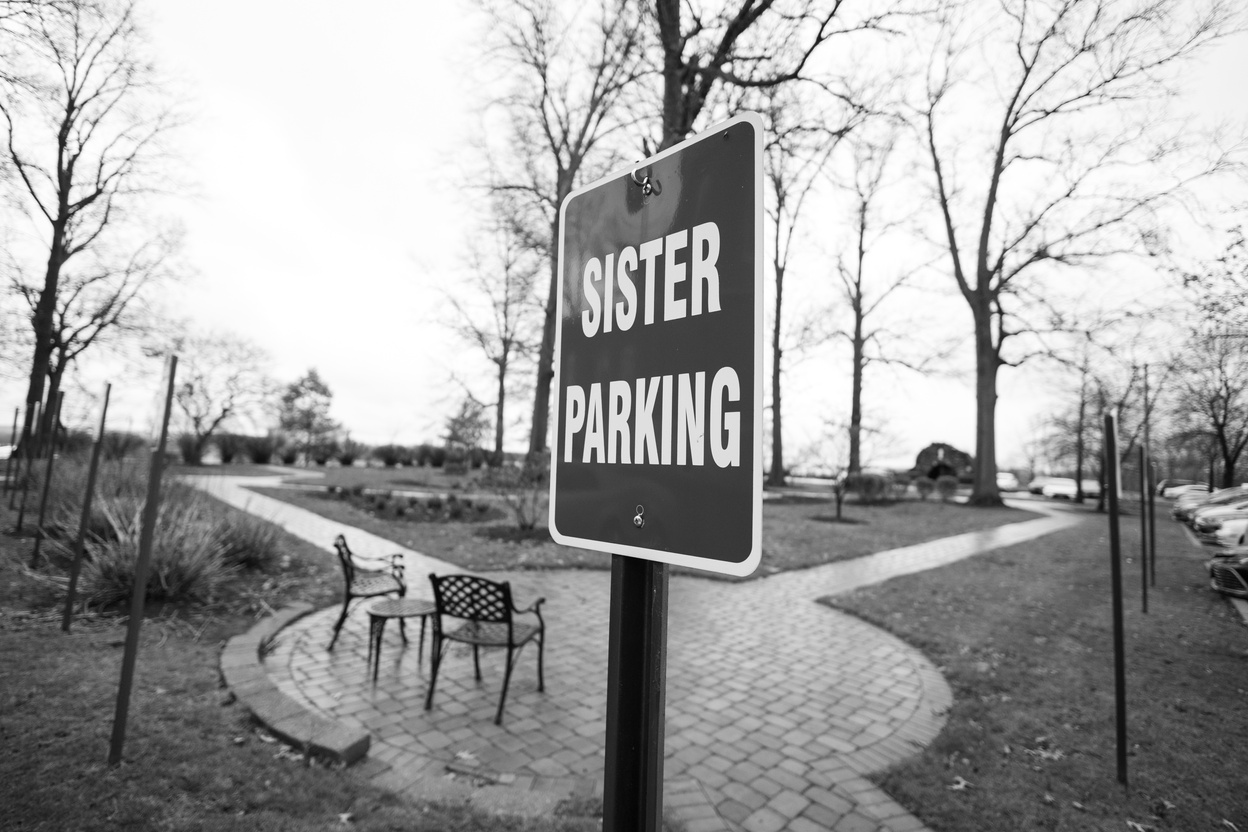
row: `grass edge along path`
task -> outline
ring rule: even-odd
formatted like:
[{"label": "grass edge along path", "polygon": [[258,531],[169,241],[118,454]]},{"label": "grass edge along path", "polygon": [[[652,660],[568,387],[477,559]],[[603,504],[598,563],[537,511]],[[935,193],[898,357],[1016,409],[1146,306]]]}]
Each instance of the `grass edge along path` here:
[{"label": "grass edge along path", "polygon": [[1117,784],[1107,517],[1092,514],[1081,524],[1038,540],[977,556],[957,564],[820,600],[886,629],[923,650],[939,666],[955,692],[946,730],[918,756],[872,779],[935,831],[974,832],[1029,828],[1084,830],[1248,830],[1248,793],[1242,788],[1248,753],[1248,633],[1229,603],[1208,589],[1202,553],[1194,549],[1175,523],[1158,525],[1157,585],[1150,593],[1150,614],[1141,614],[1138,520],[1123,517],[1123,539],[1130,790]]},{"label": "grass edge along path", "polygon": [[[960,504],[907,500],[877,505],[847,504],[844,512],[847,522],[834,522],[835,505],[822,496],[785,496],[764,502],[763,561],[755,574],[741,579],[676,566],[674,572],[719,580],[742,581],[847,560],[881,551],[1037,518],[1041,515],[1016,508],[971,508]],[[409,523],[389,520],[336,499],[317,489],[248,487],[254,491],[338,522],[344,523],[472,571],[502,571],[515,569],[610,568],[610,558],[602,553],[556,545],[540,527],[537,534],[515,535],[511,520],[486,523]]]}]

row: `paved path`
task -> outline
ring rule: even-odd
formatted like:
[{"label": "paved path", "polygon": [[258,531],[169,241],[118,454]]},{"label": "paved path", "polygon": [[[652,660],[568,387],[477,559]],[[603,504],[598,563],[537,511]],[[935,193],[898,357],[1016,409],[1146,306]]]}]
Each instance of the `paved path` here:
[{"label": "paved path", "polygon": [[[694,780],[719,817],[684,821],[688,832],[725,829],[753,832],[835,830],[920,830],[924,826],[864,777],[915,753],[939,733],[952,696],[942,676],[921,653],[883,631],[813,600],[1027,540],[1078,522],[1079,516],[1029,502],[1042,518],[739,584],[673,575],[670,593],[665,774],[669,782]],[[324,650],[337,610],[330,607],[285,629],[265,665],[278,687],[308,707],[373,733],[373,745],[363,771],[382,785],[420,797],[455,795],[448,784],[447,764],[477,772],[481,781],[506,784],[514,795],[602,790],[609,572],[588,570],[494,573],[510,581],[521,607],[538,595],[547,597],[546,693],[536,692],[535,656],[522,654],[511,684],[503,727],[492,724],[501,675],[501,656],[484,653],[482,684],[474,683],[468,650],[450,653],[440,676],[433,710],[423,710],[427,667],[388,630],[379,683],[365,680],[365,605],[358,605],[332,654]],[[402,547],[241,488],[257,479],[213,477],[196,483],[314,543],[326,546],[341,531],[360,552],[392,552]],[[456,567],[405,549],[410,583],[430,571],[462,571]]]}]

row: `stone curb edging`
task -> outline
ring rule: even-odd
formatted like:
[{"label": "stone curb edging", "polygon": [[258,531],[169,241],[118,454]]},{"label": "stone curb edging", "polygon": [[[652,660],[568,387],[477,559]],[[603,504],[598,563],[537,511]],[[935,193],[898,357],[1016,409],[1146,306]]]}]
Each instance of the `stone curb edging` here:
[{"label": "stone curb edging", "polygon": [[[372,741],[369,732],[351,728],[311,710],[278,689],[264,669],[262,654],[279,631],[314,611],[312,605],[298,601],[255,624],[248,632],[230,638],[223,649],[219,662],[222,679],[240,703],[271,733],[294,747],[350,765],[366,757]],[[548,792],[536,802],[547,809],[563,797],[601,797],[603,783],[590,778],[564,778],[544,784],[551,788],[538,787],[547,778],[497,777],[486,771],[457,770],[457,766],[428,761],[444,774],[433,778],[427,770],[412,783],[378,761],[378,771],[371,779],[379,786],[426,799],[471,799],[485,807],[513,814],[523,806],[526,791]],[[688,832],[727,832],[729,826],[718,814],[702,786],[692,778],[681,778],[664,783],[664,811]],[[481,781],[466,788],[445,777],[446,773]],[[371,762],[362,765],[367,777]]]},{"label": "stone curb edging", "polygon": [[262,620],[245,633],[232,637],[223,648],[219,662],[222,679],[240,703],[270,732],[285,742],[306,752],[348,764],[356,762],[367,754],[372,739],[367,732],[347,727],[325,716],[308,712],[302,705],[279,690],[269,677],[263,665],[261,654],[277,633],[294,621],[312,612],[313,606],[303,602],[293,604]]}]

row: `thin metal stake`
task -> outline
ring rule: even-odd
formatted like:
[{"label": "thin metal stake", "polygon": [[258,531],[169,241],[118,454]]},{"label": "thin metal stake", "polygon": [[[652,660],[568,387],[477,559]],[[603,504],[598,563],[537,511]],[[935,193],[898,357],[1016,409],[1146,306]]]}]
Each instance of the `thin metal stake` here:
[{"label": "thin metal stake", "polygon": [[160,481],[164,463],[164,450],[168,435],[168,426],[173,395],[177,361],[177,356],[170,356],[167,374],[168,382],[158,442],[151,454],[147,494],[142,523],[139,551],[134,573],[130,614],[117,701],[107,764],[114,766],[120,764],[124,743],[129,702],[139,644],[139,637],[142,624],[148,574],[151,556],[152,542],[159,508]]},{"label": "thin metal stake", "polygon": [[1147,488],[1146,459],[1145,450],[1142,444],[1138,450],[1140,473],[1140,487],[1141,491],[1140,512],[1140,523],[1141,541],[1140,560],[1142,588],[1142,612],[1148,615],[1149,592],[1148,571],[1148,537],[1147,512],[1145,492]]},{"label": "thin metal stake", "polygon": [[621,555],[613,555],[612,563],[603,824],[604,832],[659,832],[662,827],[662,797],[664,748],[668,565]]},{"label": "thin metal stake", "polygon": [[85,549],[85,536],[90,523],[91,507],[100,457],[104,439],[105,426],[111,390],[111,383],[107,383],[105,388],[99,426],[90,461],[79,529],[75,543],[62,622],[62,630],[67,633],[70,631],[77,584]]},{"label": "thin metal stake", "polygon": [[[30,473],[33,468],[34,455],[35,435],[28,427],[23,438],[23,457],[26,462],[24,476],[19,462],[19,477],[22,483],[20,505],[15,532],[18,536],[22,534],[29,485]],[[41,402],[34,402],[34,424],[39,425],[42,407]]]},{"label": "thin metal stake", "polygon": [[11,488],[11,480],[13,459],[16,453],[18,443],[17,438],[17,427],[19,419],[20,407],[15,407],[13,424],[9,438],[10,450],[9,456],[6,460],[4,485],[3,492],[8,493]]},{"label": "thin metal stake", "polygon": [[45,535],[44,526],[47,504],[52,482],[58,435],[64,395],[62,391],[58,391],[52,420],[51,433],[45,477],[43,484],[35,532],[35,539],[30,562],[30,568],[37,568],[41,549],[41,544]]},{"label": "thin metal stake", "polygon": [[1124,786],[1128,785],[1126,691],[1121,554],[1119,527],[1119,494],[1121,486],[1121,474],[1117,446],[1117,422],[1114,414],[1106,413],[1104,427],[1105,458],[1109,468],[1107,474],[1112,594],[1117,750],[1117,769],[1118,779]]}]

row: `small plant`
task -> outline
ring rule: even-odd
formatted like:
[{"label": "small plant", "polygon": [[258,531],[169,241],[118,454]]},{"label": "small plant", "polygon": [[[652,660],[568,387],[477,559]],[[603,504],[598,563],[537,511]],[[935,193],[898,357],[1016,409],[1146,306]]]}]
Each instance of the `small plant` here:
[{"label": "small plant", "polygon": [[271,462],[277,451],[279,444],[279,438],[273,434],[247,437],[245,443],[245,452],[252,463],[259,465],[266,465]]},{"label": "small plant", "polygon": [[404,450],[401,446],[393,444],[388,444],[376,447],[373,451],[373,457],[381,461],[384,467],[388,468],[392,468],[398,465],[402,460],[404,454]]},{"label": "small plant", "polygon": [[443,502],[441,498],[437,496],[432,496],[427,499],[426,503],[426,507],[433,512],[440,512],[443,506]]},{"label": "small plant", "polygon": [[937,478],[935,482],[935,489],[941,498],[942,502],[948,502],[956,493],[958,486],[958,481],[956,477],[948,473]]},{"label": "small plant", "polygon": [[222,557],[226,565],[267,572],[272,571],[280,562],[283,554],[279,544],[279,532],[276,526],[245,514],[229,512],[221,514],[216,524],[216,534],[222,546]]},{"label": "small plant", "polygon": [[220,458],[222,464],[232,464],[236,458],[245,452],[247,437],[232,433],[225,433],[217,436],[215,440]]},{"label": "small plant", "polygon": [[191,465],[202,465],[202,450],[195,436],[188,433],[182,433],[177,438],[177,444],[180,456],[184,464]]},{"label": "small plant", "polygon": [[507,465],[487,471],[481,481],[481,485],[502,498],[512,511],[518,528],[525,531],[534,529],[544,513],[548,488],[549,465],[547,455],[537,454],[528,456],[520,467]]},{"label": "small plant", "polygon": [[915,482],[915,488],[921,500],[926,500],[932,494],[936,487],[936,482],[928,477],[920,477]]},{"label": "small plant", "polygon": [[369,453],[369,447],[366,445],[346,437],[343,441],[337,455],[338,462],[344,467],[349,467],[353,466],[356,460],[363,458]]},{"label": "small plant", "polygon": [[856,492],[860,501],[866,503],[875,503],[883,501],[888,495],[890,490],[889,481],[885,476],[875,473],[865,473],[861,472],[850,476],[848,487]]}]

